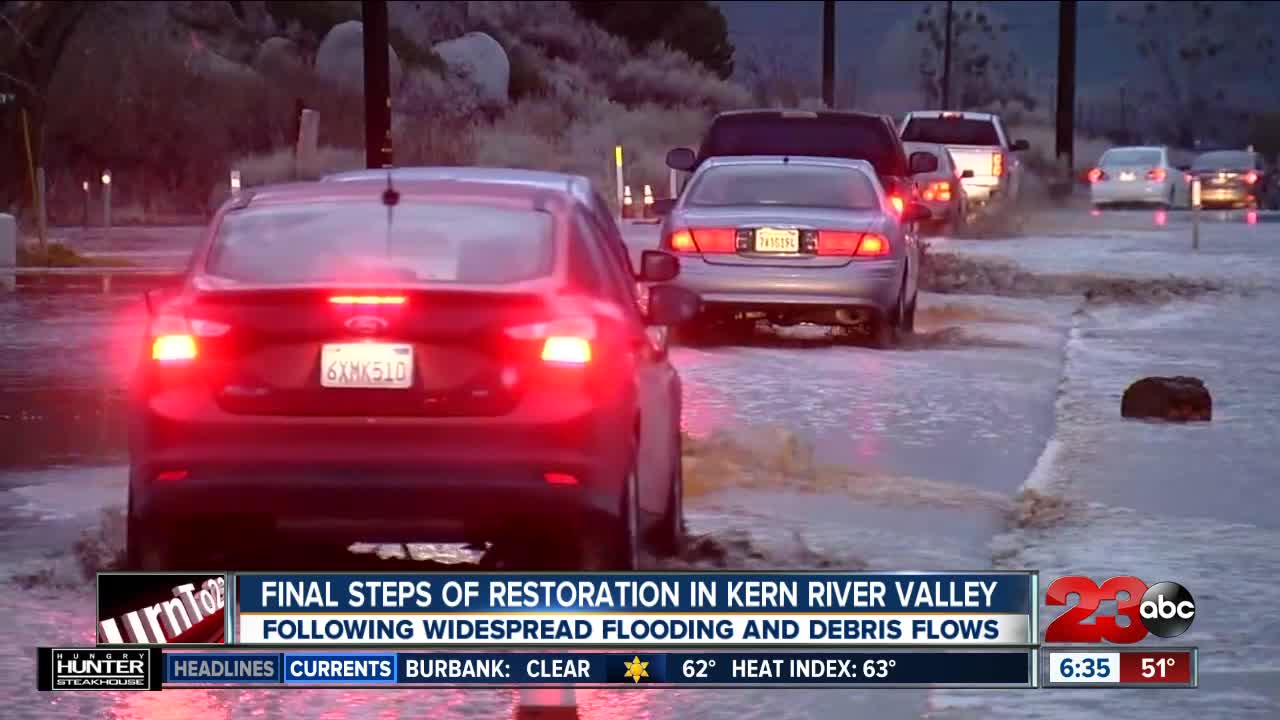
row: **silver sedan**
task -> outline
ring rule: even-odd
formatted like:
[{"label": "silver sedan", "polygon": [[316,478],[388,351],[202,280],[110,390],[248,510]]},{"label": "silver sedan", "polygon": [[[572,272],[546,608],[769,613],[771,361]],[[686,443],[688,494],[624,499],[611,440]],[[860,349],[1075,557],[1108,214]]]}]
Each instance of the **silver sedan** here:
[{"label": "silver sedan", "polygon": [[705,302],[694,329],[720,324],[746,331],[762,319],[780,325],[807,323],[834,326],[840,336],[865,336],[877,347],[891,347],[913,325],[920,261],[915,225],[931,216],[929,209],[914,202],[897,211],[884,191],[871,165],[865,161],[827,158],[757,156],[708,159],[694,174],[680,198],[668,208],[662,226],[662,247],[683,257],[678,284],[699,293]]}]

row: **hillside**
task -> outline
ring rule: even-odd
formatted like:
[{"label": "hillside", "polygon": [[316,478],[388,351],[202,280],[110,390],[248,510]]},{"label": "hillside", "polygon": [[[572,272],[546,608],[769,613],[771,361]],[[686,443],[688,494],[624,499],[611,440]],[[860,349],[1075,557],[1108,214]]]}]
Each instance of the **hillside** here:
[{"label": "hillside", "polygon": [[[229,169],[241,169],[248,185],[363,165],[362,60],[358,2],[88,2],[50,79],[43,134],[50,210],[55,222],[80,220],[83,203],[81,182],[111,168],[118,222],[204,212],[222,196]],[[671,145],[694,143],[713,110],[750,104],[749,94],[668,48],[653,45],[636,53],[627,43],[578,16],[568,2],[390,2],[395,163],[400,164],[478,164],[540,168],[583,173],[605,181],[614,143],[626,146],[628,180],[656,184],[666,179],[662,156]],[[312,167],[294,168],[290,151],[298,101],[320,113],[320,159]]]}]

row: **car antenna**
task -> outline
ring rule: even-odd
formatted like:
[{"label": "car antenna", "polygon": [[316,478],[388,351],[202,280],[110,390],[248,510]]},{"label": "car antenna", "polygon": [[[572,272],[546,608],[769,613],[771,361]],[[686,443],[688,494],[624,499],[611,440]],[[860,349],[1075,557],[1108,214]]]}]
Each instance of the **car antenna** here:
[{"label": "car antenna", "polygon": [[385,243],[387,257],[391,257],[391,231],[394,208],[399,203],[400,197],[400,193],[393,187],[392,167],[389,163],[386,167],[387,171],[387,185],[382,194],[382,202],[387,208],[386,242]]}]

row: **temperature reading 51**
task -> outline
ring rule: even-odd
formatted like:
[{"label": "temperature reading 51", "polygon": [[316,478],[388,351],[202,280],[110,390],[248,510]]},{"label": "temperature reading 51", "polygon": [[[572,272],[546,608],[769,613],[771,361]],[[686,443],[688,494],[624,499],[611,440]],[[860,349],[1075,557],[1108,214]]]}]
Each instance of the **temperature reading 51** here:
[{"label": "temperature reading 51", "polygon": [[1163,658],[1157,658],[1142,658],[1141,667],[1141,673],[1144,678],[1151,678],[1158,677],[1163,678],[1167,676],[1167,672],[1177,663],[1174,658],[1161,657]]},{"label": "temperature reading 51", "polygon": [[896,665],[896,661],[891,659],[887,660],[883,659],[877,660],[868,660],[864,662],[862,674],[864,678],[883,678],[888,677],[890,669]]},{"label": "temperature reading 51", "polygon": [[683,676],[687,678],[708,678],[708,669],[716,667],[716,660],[712,659],[690,659],[684,661],[682,665]]}]

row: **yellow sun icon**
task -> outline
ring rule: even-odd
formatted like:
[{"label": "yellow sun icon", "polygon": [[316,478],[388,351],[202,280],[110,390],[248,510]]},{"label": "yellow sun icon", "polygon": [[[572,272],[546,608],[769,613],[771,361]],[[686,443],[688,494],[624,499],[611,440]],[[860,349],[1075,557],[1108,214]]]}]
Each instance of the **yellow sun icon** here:
[{"label": "yellow sun icon", "polygon": [[632,661],[623,661],[626,668],[624,677],[632,679],[634,683],[638,683],[643,677],[650,677],[646,669],[650,662],[640,660],[638,656],[635,656]]}]

